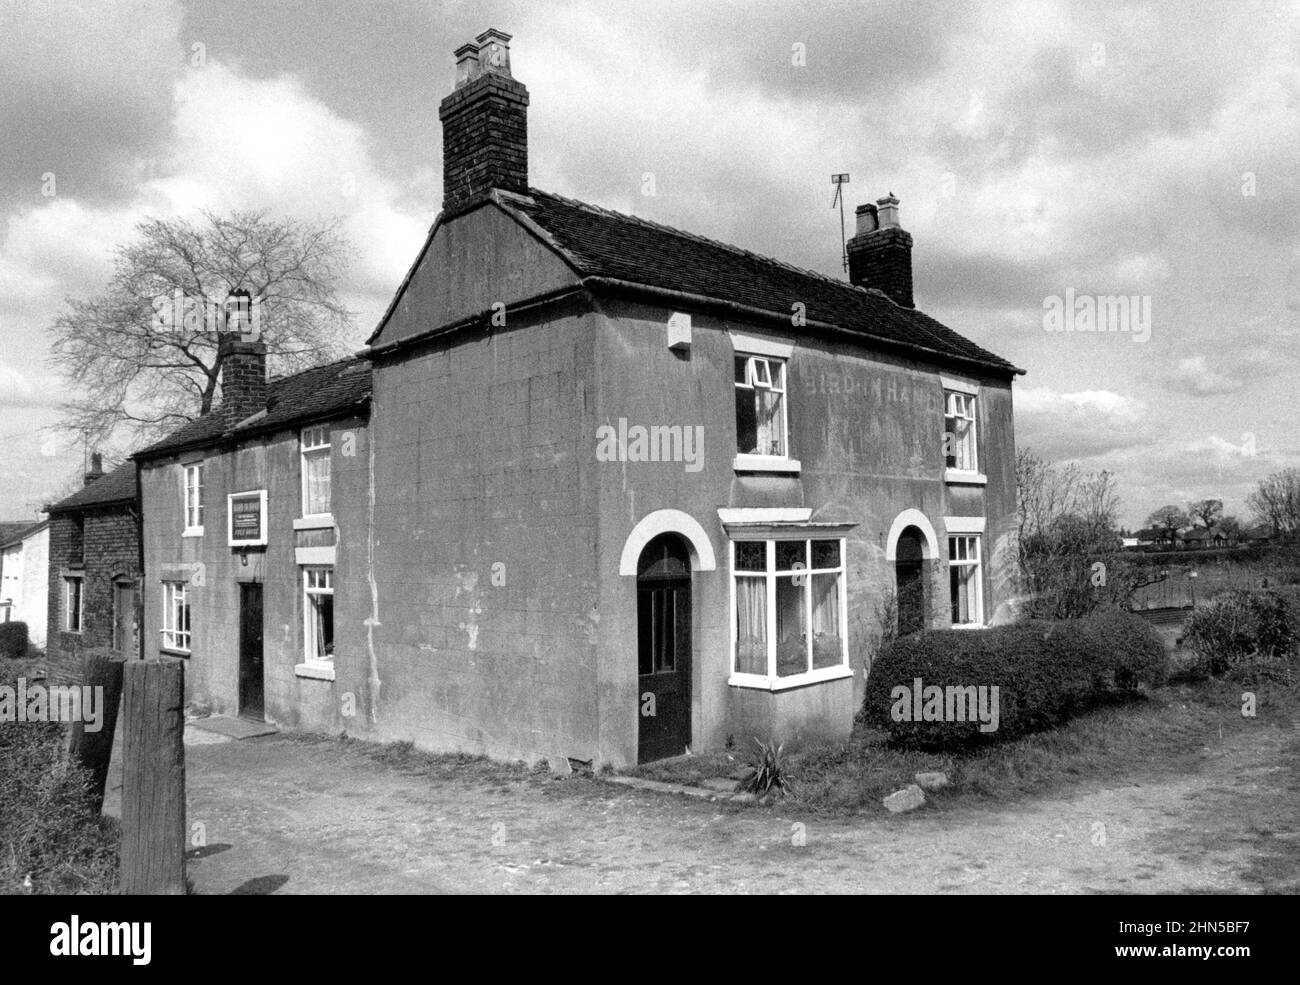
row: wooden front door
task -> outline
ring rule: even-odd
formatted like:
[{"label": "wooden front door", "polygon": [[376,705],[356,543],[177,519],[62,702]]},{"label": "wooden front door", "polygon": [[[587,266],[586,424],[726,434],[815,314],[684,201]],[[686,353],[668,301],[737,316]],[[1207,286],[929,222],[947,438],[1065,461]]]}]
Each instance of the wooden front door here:
[{"label": "wooden front door", "polygon": [[684,754],[691,741],[692,592],[689,556],[682,541],[674,535],[662,535],[647,545],[638,564],[637,598],[638,639],[638,762],[644,762]]},{"label": "wooden front door", "polygon": [[262,584],[240,584],[240,652],[239,711],[240,716],[254,718],[260,721],[264,719],[263,626]]},{"label": "wooden front door", "polygon": [[895,564],[896,580],[898,633],[903,636],[926,628],[926,613],[927,605],[924,574],[923,535],[914,527],[908,527],[899,537],[896,547],[896,559]]},{"label": "wooden front door", "polygon": [[137,653],[136,632],[136,592],[134,584],[124,581],[120,581],[113,584],[113,606],[112,649],[128,657],[135,657]]}]

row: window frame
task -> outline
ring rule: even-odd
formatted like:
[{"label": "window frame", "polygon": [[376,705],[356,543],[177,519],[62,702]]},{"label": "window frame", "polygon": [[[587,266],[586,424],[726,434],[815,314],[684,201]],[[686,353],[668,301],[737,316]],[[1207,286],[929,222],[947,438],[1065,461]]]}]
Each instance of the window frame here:
[{"label": "window frame", "polygon": [[[970,532],[949,532],[947,536],[948,548],[948,556],[947,565],[949,573],[948,581],[950,590],[949,614],[951,629],[980,629],[985,627],[983,588],[983,570],[984,560],[982,544],[983,534]],[[974,583],[973,590],[975,601],[974,620],[960,623],[953,620],[952,615],[956,598],[952,594],[952,570],[957,567],[974,568]],[[953,541],[963,540],[974,543],[974,558],[953,559]]]},{"label": "window frame", "polygon": [[[980,386],[967,380],[941,375],[940,380],[942,391],[942,427],[946,442],[946,435],[954,432],[949,429],[949,419],[956,418],[969,421],[969,469],[948,464],[946,453],[943,459],[945,481],[952,484],[986,485],[988,479],[980,470],[979,424]],[[953,397],[969,405],[969,415],[949,413]],[[955,461],[960,461],[960,456],[954,456]]]},{"label": "window frame", "polygon": [[[791,369],[793,359],[794,343],[766,335],[734,332],[730,333],[733,349],[731,377],[733,400],[733,424],[736,428],[737,438],[733,467],[734,471],[797,473],[801,472],[801,463],[793,455],[793,445],[790,427]],[[781,366],[782,384],[781,393],[783,453],[779,455],[753,454],[739,451],[739,422],[734,417],[734,402],[736,389],[755,390],[752,381],[755,359],[765,360],[769,368],[774,361]],[[734,359],[747,359],[744,384],[735,380]]]},{"label": "window frame", "polygon": [[[61,632],[80,635],[84,634],[85,588],[85,574],[66,573],[62,575],[63,583],[63,597],[62,601],[63,617],[61,627]],[[76,598],[76,628],[70,626],[72,613],[70,590],[74,582],[77,587]]]},{"label": "window frame", "polygon": [[[332,516],[332,430],[329,424],[320,424],[302,428],[299,434],[300,490],[300,518],[327,518]],[[309,508],[308,457],[322,459],[326,462],[327,478],[330,488],[326,510],[322,512],[310,512]],[[308,436],[324,432],[324,441],[312,444],[308,444]]]},{"label": "window frame", "polygon": [[[848,645],[847,592],[847,539],[842,532],[805,530],[748,533],[734,530],[729,533],[729,622],[730,628],[729,685],[771,691],[776,691],[853,676]],[[805,651],[808,669],[797,674],[780,676],[777,669],[776,608],[777,581],[796,573],[803,574],[802,601],[807,639]],[[739,671],[737,588],[739,578],[762,579],[764,584],[767,655],[767,673],[761,674]],[[814,603],[812,595],[814,575],[835,574],[837,579],[838,630],[841,642],[840,660],[832,666],[815,668],[813,621]],[[764,572],[743,572],[736,569],[736,546],[741,543],[764,543]],[[777,545],[781,542],[803,542],[805,568],[777,568]],[[812,568],[812,546],[813,541],[833,541],[838,545],[839,563],[834,567]]]},{"label": "window frame", "polygon": [[[334,574],[334,566],[321,564],[302,565],[303,637],[302,641],[303,665],[312,667],[333,668],[335,653],[331,652],[322,657],[315,656],[315,625],[312,617],[314,606],[311,600],[312,596],[330,595],[331,599],[335,598]],[[329,583],[326,587],[312,587],[311,582],[311,574],[324,571]],[[331,609],[331,647],[334,647],[334,617]]]},{"label": "window frame", "polygon": [[[169,579],[162,582],[162,601],[160,625],[160,649],[165,652],[187,655],[192,654],[193,634],[192,601],[189,595],[189,582]],[[178,614],[183,610],[184,614],[183,629],[179,624]],[[176,605],[178,601],[181,608],[177,610]]]},{"label": "window frame", "polygon": [[[204,532],[204,506],[203,499],[204,481],[204,463],[201,461],[182,464],[182,488],[183,526],[182,537],[202,536]],[[191,485],[191,473],[196,474],[197,482]],[[191,504],[191,493],[193,489],[195,502]]]}]

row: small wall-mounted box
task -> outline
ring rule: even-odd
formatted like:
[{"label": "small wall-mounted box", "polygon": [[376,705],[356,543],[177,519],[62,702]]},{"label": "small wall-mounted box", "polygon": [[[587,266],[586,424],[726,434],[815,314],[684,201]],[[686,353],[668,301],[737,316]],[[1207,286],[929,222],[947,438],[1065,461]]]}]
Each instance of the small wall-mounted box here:
[{"label": "small wall-mounted box", "polygon": [[691,344],[691,335],[692,329],[691,318],[689,314],[677,312],[670,317],[667,324],[668,347],[672,350],[682,352],[689,351]]}]

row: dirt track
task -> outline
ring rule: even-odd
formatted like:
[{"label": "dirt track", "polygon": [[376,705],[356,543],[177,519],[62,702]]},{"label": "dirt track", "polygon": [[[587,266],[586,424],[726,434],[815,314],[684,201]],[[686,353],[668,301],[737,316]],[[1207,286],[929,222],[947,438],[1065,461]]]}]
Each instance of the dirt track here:
[{"label": "dirt track", "polygon": [[1300,733],[1263,725],[1208,748],[1195,775],[1112,786],[1094,784],[1075,792],[998,807],[966,807],[891,817],[804,819],[791,807],[739,807],[643,793],[589,779],[561,780],[471,768],[462,777],[429,776],[378,763],[358,747],[270,738],[187,746],[189,821],[203,823],[208,847],[192,853],[189,872],[198,893],[265,892],[299,893],[722,892],[1057,893],[1300,892]]}]

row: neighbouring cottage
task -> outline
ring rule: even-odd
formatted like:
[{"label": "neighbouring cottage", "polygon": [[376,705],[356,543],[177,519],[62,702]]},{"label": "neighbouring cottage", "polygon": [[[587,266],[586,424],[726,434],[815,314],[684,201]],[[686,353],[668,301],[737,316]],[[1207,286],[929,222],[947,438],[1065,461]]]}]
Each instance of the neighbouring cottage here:
[{"label": "neighbouring cottage", "polygon": [[129,462],[104,475],[100,454],[94,454],[82,489],[47,508],[49,515],[48,542],[48,607],[46,651],[52,663],[73,663],[84,649],[108,647],[132,658],[138,654],[138,599],[140,568],[139,518],[135,466]]},{"label": "neighbouring cottage", "polygon": [[45,647],[47,632],[49,576],[49,519],[45,518],[33,523],[25,523],[0,534],[0,621],[20,621],[27,624],[29,642],[39,647]]},{"label": "neighbouring cottage", "polygon": [[[221,337],[221,404],[215,409],[137,454],[144,524],[145,652],[187,658],[186,695],[192,707],[264,719],[289,728],[338,732],[343,718],[337,691],[359,692],[365,684],[348,676],[357,664],[334,659],[337,648],[355,658],[363,654],[366,630],[362,623],[370,603],[366,566],[369,487],[366,432],[371,383],[369,362],[356,356],[267,382],[265,344],[230,334]],[[336,618],[336,601],[350,616]]]},{"label": "neighbouring cottage", "polygon": [[[979,628],[1014,589],[1015,498],[1012,381],[1021,371],[914,308],[910,249],[893,195],[858,208],[847,283],[675,229],[529,187],[525,87],[511,75],[509,36],[491,29],[457,50],[457,85],[443,101],[444,207],[360,360],[323,369],[328,379],[304,388],[295,376],[221,414],[211,414],[139,456],[145,525],[147,650],[188,653],[190,696],[278,723],[509,759],[571,759],[618,766],[770,736],[789,742],[849,733],[881,626]],[[335,404],[305,406],[288,391],[336,388],[351,370],[356,388]],[[265,705],[241,696],[255,665],[243,654],[257,651]],[[328,463],[329,505],[318,498],[320,459]],[[322,645],[321,593],[330,594],[328,644]],[[354,453],[345,456],[338,433],[352,435]],[[256,390],[256,364],[240,374]],[[188,574],[202,560],[202,585]]]}]

